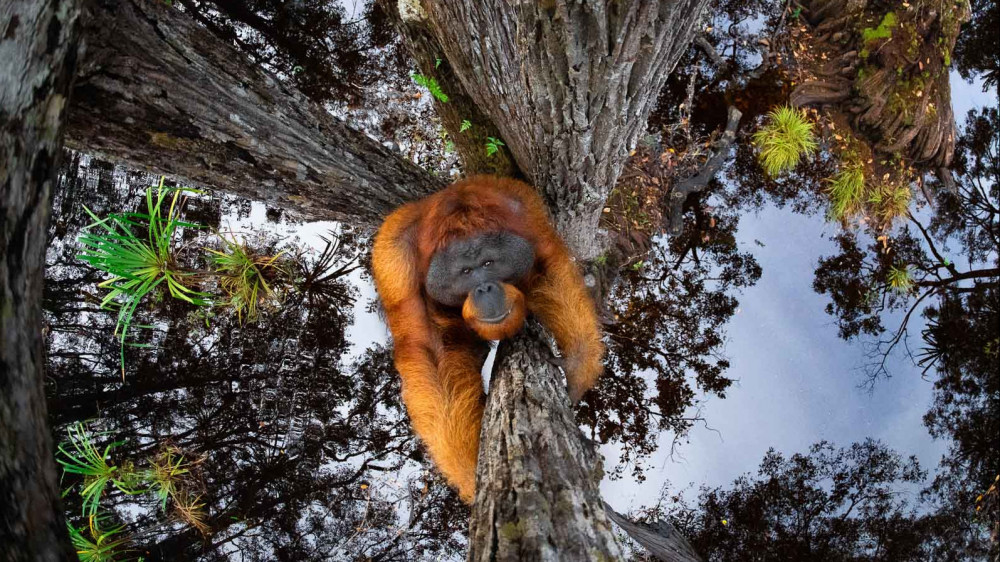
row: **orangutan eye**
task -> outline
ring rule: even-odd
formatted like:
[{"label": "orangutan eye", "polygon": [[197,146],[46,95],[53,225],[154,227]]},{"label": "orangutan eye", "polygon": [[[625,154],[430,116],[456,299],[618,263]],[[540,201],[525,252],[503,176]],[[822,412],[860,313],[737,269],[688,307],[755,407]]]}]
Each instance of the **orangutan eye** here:
[{"label": "orangutan eye", "polygon": [[493,261],[491,260],[487,260],[481,265],[484,267],[490,267],[493,263]]},{"label": "orangutan eye", "polygon": [[467,275],[471,273],[472,269],[470,268],[463,268],[461,272],[462,272],[463,275]]}]

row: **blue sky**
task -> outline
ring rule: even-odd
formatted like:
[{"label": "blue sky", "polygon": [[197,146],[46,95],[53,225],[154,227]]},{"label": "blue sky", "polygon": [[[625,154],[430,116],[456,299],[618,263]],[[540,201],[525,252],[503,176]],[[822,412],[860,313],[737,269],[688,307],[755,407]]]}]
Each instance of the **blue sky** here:
[{"label": "blue sky", "polygon": [[[865,379],[859,370],[866,362],[862,343],[841,341],[832,317],[823,312],[828,298],[812,291],[813,273],[819,257],[836,253],[830,238],[840,227],[825,222],[822,216],[804,216],[785,209],[765,208],[759,214],[742,216],[737,236],[741,251],[752,251],[763,269],[761,280],[740,297],[741,307],[728,326],[727,354],[732,362],[729,376],[738,380],[723,399],[711,399],[701,410],[711,429],[696,425],[673,459],[669,458],[671,435],[664,435],[646,481],[640,484],[628,479],[602,483],[603,496],[618,510],[627,510],[654,502],[666,480],[675,488],[727,485],[741,473],[754,472],[770,446],[787,455],[808,450],[809,445],[824,438],[841,447],[874,436],[905,455],[915,454],[925,469],[935,468],[948,443],[931,439],[921,421],[932,400],[932,382],[921,378],[920,371],[908,358],[896,353],[889,366],[892,378],[880,381],[871,391],[858,385]],[[996,92],[983,92],[980,84],[967,84],[953,72],[953,108],[960,125],[969,109],[997,104]],[[911,342],[918,345],[923,318],[911,319]],[[615,447],[605,447],[601,450],[610,463],[616,454]],[[887,316],[885,326],[896,326],[899,316]]]}]

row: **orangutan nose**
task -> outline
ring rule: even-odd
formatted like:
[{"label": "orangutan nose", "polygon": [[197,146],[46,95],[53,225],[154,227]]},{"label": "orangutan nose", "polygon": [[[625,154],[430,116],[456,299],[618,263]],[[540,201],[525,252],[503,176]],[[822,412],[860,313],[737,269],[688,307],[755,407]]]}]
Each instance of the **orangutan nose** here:
[{"label": "orangutan nose", "polygon": [[493,282],[488,282],[477,286],[472,295],[474,304],[480,321],[487,322],[500,322],[508,313],[506,300],[504,292],[500,286]]}]

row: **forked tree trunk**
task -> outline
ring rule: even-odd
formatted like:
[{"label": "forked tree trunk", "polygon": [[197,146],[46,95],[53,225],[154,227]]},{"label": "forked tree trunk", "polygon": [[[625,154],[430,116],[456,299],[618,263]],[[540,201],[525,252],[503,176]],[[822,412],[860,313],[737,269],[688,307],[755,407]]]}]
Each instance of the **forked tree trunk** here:
[{"label": "forked tree trunk", "polygon": [[56,183],[65,111],[77,65],[79,1],[73,0],[42,2],[25,0],[0,2],[0,561],[67,561],[77,559],[68,539],[62,513],[51,438],[47,427],[44,391],[41,300],[47,224],[52,186]]}]

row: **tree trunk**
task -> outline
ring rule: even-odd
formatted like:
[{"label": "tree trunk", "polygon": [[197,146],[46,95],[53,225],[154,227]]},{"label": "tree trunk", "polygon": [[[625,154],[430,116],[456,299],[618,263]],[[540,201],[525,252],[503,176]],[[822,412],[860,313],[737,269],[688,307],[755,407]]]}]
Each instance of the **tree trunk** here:
[{"label": "tree trunk", "polygon": [[251,63],[243,54],[166,3],[138,0],[98,0],[93,2],[87,27],[88,55],[82,66],[68,121],[67,146],[121,162],[292,210],[306,218],[339,220],[372,225],[397,206],[440,189],[444,183],[362,133],[352,130],[321,106]]},{"label": "tree trunk", "polygon": [[399,13],[396,0],[378,0],[382,8],[391,18],[409,53],[416,63],[421,74],[435,79],[448,98],[446,102],[434,98],[435,111],[461,159],[464,174],[489,174],[512,177],[521,177],[508,147],[504,146],[491,155],[486,154],[486,144],[490,137],[499,138],[501,133],[489,118],[479,108],[455,76],[440,44],[426,24],[426,19],[413,12]]},{"label": "tree trunk", "polygon": [[[520,169],[548,200],[558,229],[579,258],[592,259],[604,248],[597,236],[600,213],[668,75],[689,44],[706,0],[601,2],[571,3],[563,0],[508,2],[493,0],[400,0],[399,6],[412,26],[426,25],[467,94],[499,129]],[[537,328],[502,347],[504,357],[494,376],[483,424],[476,496],[471,523],[469,560],[606,560],[620,557],[598,490],[602,469],[592,446],[579,432],[566,394],[564,377],[547,360],[549,353]]]},{"label": "tree trunk", "polygon": [[[951,163],[957,136],[952,106],[949,77],[950,55],[954,48],[961,24],[969,19],[967,3],[935,0],[912,10],[895,9],[890,5],[862,0],[810,0],[803,3],[806,18],[812,28],[798,40],[808,48],[793,51],[799,63],[808,70],[807,76],[791,94],[790,100],[795,106],[828,105],[841,108],[849,116],[856,134],[868,139],[880,160],[904,155],[916,166],[927,171],[946,167]],[[883,36],[872,33],[881,28]]]},{"label": "tree trunk", "polygon": [[571,2],[567,0],[423,0],[427,21],[461,84],[484,113],[498,126],[520,169],[543,192],[551,208],[558,211],[554,221],[577,257],[590,260],[603,250],[596,236],[602,207],[639,135],[644,131],[650,111],[665,80],[687,48],[707,0],[630,0],[618,2]]},{"label": "tree trunk", "polygon": [[46,234],[52,188],[57,176],[65,109],[76,69],[79,50],[78,18],[81,10],[77,0],[24,1],[0,3],[0,559],[7,561],[52,561],[77,559],[68,538],[62,512],[52,444],[47,425],[44,392],[41,301]]},{"label": "tree trunk", "polygon": [[576,423],[562,375],[549,361],[552,352],[545,346],[543,332],[536,322],[530,322],[523,333],[501,347],[484,417],[478,466],[476,495],[470,527],[468,561],[617,560],[621,555],[600,497],[599,484],[603,474],[601,461],[591,443],[585,440]]}]

